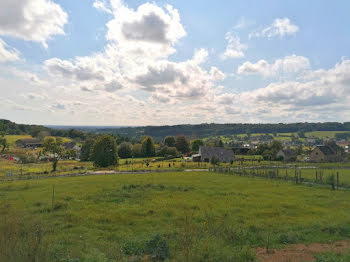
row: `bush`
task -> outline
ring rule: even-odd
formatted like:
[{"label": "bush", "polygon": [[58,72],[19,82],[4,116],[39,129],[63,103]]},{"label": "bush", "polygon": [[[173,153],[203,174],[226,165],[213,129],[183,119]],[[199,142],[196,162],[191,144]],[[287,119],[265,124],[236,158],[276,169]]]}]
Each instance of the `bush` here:
[{"label": "bush", "polygon": [[155,234],[146,244],[146,245],[145,249],[146,253],[150,255],[152,260],[155,261],[163,261],[169,258],[170,254],[169,250],[169,246],[165,238],[164,238],[159,234]]},{"label": "bush", "polygon": [[37,163],[38,161],[37,157],[34,155],[33,155],[22,154],[18,155],[19,160],[22,164]]},{"label": "bush", "polygon": [[332,253],[320,253],[315,256],[316,260],[316,262],[346,262],[350,261],[350,253],[346,254]]}]

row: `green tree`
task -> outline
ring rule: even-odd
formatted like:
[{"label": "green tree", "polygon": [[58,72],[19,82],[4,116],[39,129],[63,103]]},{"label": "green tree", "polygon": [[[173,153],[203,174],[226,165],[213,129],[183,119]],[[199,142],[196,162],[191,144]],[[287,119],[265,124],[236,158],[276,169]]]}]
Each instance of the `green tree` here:
[{"label": "green tree", "polygon": [[142,155],[145,157],[150,157],[155,156],[155,147],[154,142],[152,138],[153,137],[147,136],[142,140],[142,147],[141,152],[142,150]]},{"label": "green tree", "polygon": [[137,157],[142,157],[142,145],[140,144],[134,144],[132,147],[132,156]]},{"label": "green tree", "polygon": [[61,138],[57,138],[49,137],[44,140],[43,147],[43,153],[45,154],[49,154],[50,158],[52,158],[52,164],[53,162],[52,168],[52,172],[54,172],[56,171],[59,158],[62,156],[63,152],[63,142]]},{"label": "green tree", "polygon": [[122,142],[118,147],[118,154],[120,158],[130,158],[132,155],[132,151],[131,144],[127,142]]},{"label": "green tree", "polygon": [[0,145],[2,148],[1,147],[1,152],[4,152],[6,149],[7,148],[9,147],[7,140],[5,136],[5,134],[6,133],[2,132],[0,134]]},{"label": "green tree", "polygon": [[177,150],[184,154],[189,152],[190,150],[189,142],[188,141],[184,135],[180,135],[176,137],[176,146]]},{"label": "green tree", "polygon": [[115,139],[111,136],[109,135],[103,135],[98,138],[94,144],[92,151],[91,158],[91,159],[94,163],[95,166],[100,167],[104,167],[113,166],[117,165],[118,161],[117,146]]},{"label": "green tree", "polygon": [[204,142],[200,139],[196,139],[195,141],[194,139],[191,143],[191,147],[192,151],[199,151],[199,147],[204,145]]},{"label": "green tree", "polygon": [[171,136],[167,136],[166,138],[165,136],[164,143],[165,145],[169,147],[175,147],[176,142],[175,137]]},{"label": "green tree", "polygon": [[91,138],[87,138],[82,146],[80,154],[80,160],[83,161],[87,161],[91,160],[91,154],[95,140],[94,138],[90,137]]}]

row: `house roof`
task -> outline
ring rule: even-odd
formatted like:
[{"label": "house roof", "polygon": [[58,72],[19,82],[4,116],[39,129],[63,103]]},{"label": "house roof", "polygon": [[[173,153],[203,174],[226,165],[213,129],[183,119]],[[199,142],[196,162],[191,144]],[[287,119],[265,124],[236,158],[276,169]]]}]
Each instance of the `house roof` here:
[{"label": "house roof", "polygon": [[233,159],[234,155],[233,151],[232,150],[228,150],[222,147],[216,147],[200,146],[200,150],[199,151],[202,157],[202,159],[206,159],[206,158],[210,159],[213,157],[229,159]]},{"label": "house roof", "polygon": [[41,144],[41,140],[39,139],[20,139],[16,141],[16,143],[29,144]]},{"label": "house roof", "polygon": [[76,143],[74,142],[66,142],[68,143],[64,143],[64,144],[65,149],[69,150],[67,149],[73,149],[76,145]]},{"label": "house roof", "polygon": [[296,156],[297,155],[295,151],[291,149],[282,149],[281,151],[283,152],[286,157],[291,156]]},{"label": "house roof", "polygon": [[328,146],[324,145],[320,146],[317,146],[318,149],[325,155],[334,155],[335,153],[333,149],[332,151],[332,148]]}]

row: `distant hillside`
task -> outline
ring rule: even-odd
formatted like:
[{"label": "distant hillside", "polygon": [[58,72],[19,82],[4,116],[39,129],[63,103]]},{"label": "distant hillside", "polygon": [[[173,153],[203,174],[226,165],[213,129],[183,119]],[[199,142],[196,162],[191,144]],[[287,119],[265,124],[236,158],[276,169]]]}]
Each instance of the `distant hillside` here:
[{"label": "distant hillside", "polygon": [[55,136],[65,137],[76,138],[80,137],[81,138],[85,138],[86,134],[86,133],[81,132],[74,129],[66,130],[58,129],[54,129],[46,127],[39,125],[33,125],[19,124],[12,122],[8,120],[0,119],[0,132],[4,132],[8,135],[26,135],[28,134],[34,137],[35,137],[42,131],[48,132],[50,135]]},{"label": "distant hillside", "polygon": [[55,129],[37,125],[31,125],[17,124],[7,120],[0,120],[0,131],[4,131],[8,134],[15,135],[29,134],[35,136],[41,131],[48,131],[51,135],[75,138],[79,137],[83,138],[87,133],[96,134],[101,134],[105,133],[129,137],[131,138],[135,137],[138,138],[144,135],[149,135],[158,140],[160,140],[167,136],[175,136],[181,134],[188,136],[201,138],[215,136],[242,134],[265,133],[293,133],[301,131],[303,132],[322,131],[350,131],[350,122],[342,123],[335,122],[317,123],[295,123],[285,124],[281,123],[277,124],[211,124],[189,125],[159,126],[131,127],[77,127],[69,126],[70,129]]},{"label": "distant hillside", "polygon": [[318,131],[350,131],[350,122],[343,123],[331,122],[325,123],[311,123],[271,124],[211,124],[189,125],[159,126],[131,127],[114,129],[108,128],[98,128],[94,130],[89,130],[90,132],[97,133],[107,133],[124,136],[135,137],[139,137],[145,135],[149,135],[157,139],[162,139],[167,136],[175,136],[181,134],[188,136],[198,137],[200,138],[214,136],[239,134],[258,133],[292,133],[301,131],[305,132]]},{"label": "distant hillside", "polygon": [[9,135],[20,135],[29,134],[34,136],[40,132],[41,131],[50,131],[50,129],[43,126],[37,125],[33,125],[17,124],[8,120],[0,119],[0,131],[5,133]]}]

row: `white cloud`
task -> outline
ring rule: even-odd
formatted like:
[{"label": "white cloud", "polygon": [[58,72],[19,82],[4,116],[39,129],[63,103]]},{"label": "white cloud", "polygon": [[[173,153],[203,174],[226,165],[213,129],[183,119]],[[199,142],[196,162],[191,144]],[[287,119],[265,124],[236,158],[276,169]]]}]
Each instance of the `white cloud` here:
[{"label": "white cloud", "polygon": [[93,3],[93,7],[104,12],[109,13],[107,14],[112,14],[112,12],[105,0],[97,0]]},{"label": "white cloud", "polygon": [[20,54],[18,50],[11,48],[1,39],[0,40],[0,63],[3,62],[8,62],[16,61],[20,59]]},{"label": "white cloud", "polygon": [[249,35],[250,39],[252,37],[266,37],[270,38],[278,36],[282,38],[287,35],[292,35],[297,34],[295,33],[299,31],[299,27],[291,22],[289,18],[278,18],[274,20],[274,21],[271,25],[258,32],[253,33]]},{"label": "white cloud", "polygon": [[53,35],[64,34],[64,25],[67,23],[68,17],[67,13],[57,4],[50,0],[0,0],[0,35],[14,36],[29,41],[40,42],[45,47],[47,47],[47,40],[51,39]]},{"label": "white cloud", "polygon": [[224,59],[235,58],[241,58],[245,56],[244,54],[244,50],[248,49],[246,45],[241,43],[240,40],[240,38],[232,33],[233,32],[228,32],[226,35],[226,39],[228,43],[225,51],[222,55],[221,53],[221,59],[226,60]]},{"label": "white cloud", "polygon": [[173,45],[180,39],[186,35],[186,33],[182,25],[178,11],[168,4],[165,9],[164,9],[153,3],[146,3],[141,5],[135,10],[127,7],[120,0],[115,0],[111,2],[114,19],[107,23],[108,32],[106,38],[118,44],[119,48],[126,52],[133,54],[141,55],[154,58],[161,57],[165,57],[175,52]]},{"label": "white cloud", "polygon": [[261,75],[265,77],[272,77],[277,75],[281,73],[291,73],[289,74],[298,73],[310,69],[310,64],[308,58],[302,56],[298,56],[294,54],[293,55],[287,56],[281,59],[277,59],[274,63],[271,64],[264,60],[259,60],[258,62],[254,63],[248,61],[244,62],[241,66],[239,66],[237,70],[237,74],[252,75]]}]

